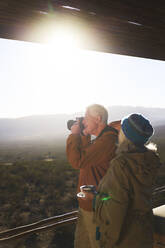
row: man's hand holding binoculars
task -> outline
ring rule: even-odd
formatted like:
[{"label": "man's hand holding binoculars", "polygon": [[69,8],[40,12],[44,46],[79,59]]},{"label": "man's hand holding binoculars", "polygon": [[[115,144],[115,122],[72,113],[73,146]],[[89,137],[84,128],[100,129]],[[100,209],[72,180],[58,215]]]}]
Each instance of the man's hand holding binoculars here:
[{"label": "man's hand holding binoculars", "polygon": [[81,121],[78,120],[72,125],[71,130],[72,134],[80,134],[81,132],[80,126],[79,122]]},{"label": "man's hand holding binoculars", "polygon": [[72,134],[82,134],[86,136],[89,135],[88,132],[87,132],[85,127],[84,126],[83,131],[80,127],[80,120],[79,119],[71,126],[71,130]]},{"label": "man's hand holding binoculars", "polygon": [[72,133],[73,134],[80,134],[86,136],[90,134],[88,133],[85,126],[84,125],[84,117],[79,117],[77,118],[75,119],[77,120],[70,120],[67,122],[67,126],[68,128]]}]

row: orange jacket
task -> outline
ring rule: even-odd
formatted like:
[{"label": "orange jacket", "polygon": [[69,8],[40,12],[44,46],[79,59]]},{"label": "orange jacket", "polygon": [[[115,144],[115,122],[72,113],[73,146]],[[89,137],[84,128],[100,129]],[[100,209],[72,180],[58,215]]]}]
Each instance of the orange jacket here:
[{"label": "orange jacket", "polygon": [[[116,144],[118,132],[114,128],[107,126],[95,140],[91,142],[90,136],[82,136],[75,134],[70,134],[67,140],[66,151],[68,160],[74,169],[80,169],[78,188],[78,193],[80,190],[80,186],[85,185],[93,185],[97,187],[100,181],[105,174],[109,166],[110,161],[114,158],[115,154]],[[92,211],[92,202],[88,201],[85,201],[78,197],[79,202],[79,206],[85,210]]]}]

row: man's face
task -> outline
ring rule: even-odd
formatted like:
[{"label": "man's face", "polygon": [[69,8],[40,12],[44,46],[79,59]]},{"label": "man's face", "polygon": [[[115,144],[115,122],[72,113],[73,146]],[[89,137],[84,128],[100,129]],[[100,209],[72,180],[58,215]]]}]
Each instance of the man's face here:
[{"label": "man's face", "polygon": [[83,123],[85,127],[85,132],[92,135],[92,134],[95,135],[95,133],[98,127],[99,118],[94,116],[89,115],[88,111],[85,115],[85,117],[83,121]]}]

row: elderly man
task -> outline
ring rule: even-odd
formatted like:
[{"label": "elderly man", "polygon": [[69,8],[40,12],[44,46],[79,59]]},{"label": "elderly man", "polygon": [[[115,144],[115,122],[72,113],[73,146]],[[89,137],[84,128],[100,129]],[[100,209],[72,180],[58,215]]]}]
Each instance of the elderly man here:
[{"label": "elderly man", "polygon": [[[67,146],[66,148],[68,160],[74,169],[80,169],[78,188],[78,193],[80,190],[80,186],[85,185],[94,185],[97,190],[97,186],[109,167],[109,163],[115,155],[116,144],[118,132],[115,128],[107,125],[108,115],[108,111],[102,106],[97,104],[93,104],[87,108],[83,122],[84,126],[83,134],[81,134],[80,126],[78,121],[73,125],[71,129],[71,133],[67,140]],[[75,248],[97,248],[98,246],[95,236],[96,227],[93,223],[92,218],[92,201],[85,201],[79,198],[79,216],[75,234]],[[91,135],[97,136],[94,140],[91,141]]]}]

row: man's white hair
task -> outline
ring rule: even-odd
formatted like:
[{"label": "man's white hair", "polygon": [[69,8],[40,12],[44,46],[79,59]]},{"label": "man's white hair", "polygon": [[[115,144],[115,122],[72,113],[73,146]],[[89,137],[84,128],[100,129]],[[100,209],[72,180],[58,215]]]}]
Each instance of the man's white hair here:
[{"label": "man's white hair", "polygon": [[93,105],[88,106],[86,110],[87,113],[92,116],[99,116],[101,117],[101,121],[106,124],[107,124],[108,116],[108,111],[101,105],[97,104],[93,104]]}]

